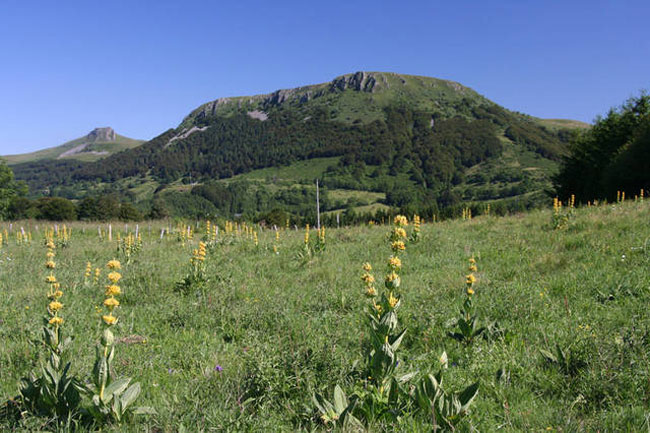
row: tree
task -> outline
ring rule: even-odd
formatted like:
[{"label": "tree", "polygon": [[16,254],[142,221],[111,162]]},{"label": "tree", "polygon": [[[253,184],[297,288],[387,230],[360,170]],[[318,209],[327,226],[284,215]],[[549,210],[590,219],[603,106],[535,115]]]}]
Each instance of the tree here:
[{"label": "tree", "polygon": [[27,191],[26,186],[23,182],[15,182],[13,171],[6,164],[4,160],[0,159],[0,220],[6,219],[9,215],[9,208],[12,202],[15,197],[25,195]]},{"label": "tree", "polygon": [[650,173],[647,162],[650,145],[650,96],[642,93],[639,97],[631,98],[620,107],[611,109],[606,117],[597,119],[593,127],[576,137],[572,142],[570,155],[565,157],[560,171],[554,180],[558,194],[564,199],[575,193],[579,201],[608,198],[615,199],[617,190],[627,190],[631,193],[650,187]]}]

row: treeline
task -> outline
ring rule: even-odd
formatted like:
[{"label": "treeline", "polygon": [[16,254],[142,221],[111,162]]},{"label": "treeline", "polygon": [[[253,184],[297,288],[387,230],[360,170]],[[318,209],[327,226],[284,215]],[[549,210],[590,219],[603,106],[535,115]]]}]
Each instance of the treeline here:
[{"label": "treeline", "polygon": [[11,220],[26,219],[37,219],[55,221],[71,221],[76,220],[105,221],[112,220],[135,221],[141,220],[149,216],[149,213],[143,213],[132,204],[127,202],[120,202],[114,195],[106,195],[95,198],[88,197],[76,203],[65,198],[59,197],[43,197],[33,200],[23,196],[16,196],[10,202],[7,208],[6,217]]},{"label": "treeline", "polygon": [[626,191],[630,194],[637,194],[642,190],[650,191],[650,96],[643,94],[626,101],[621,107],[611,109],[605,117],[598,118],[592,128],[582,133],[571,143],[570,154],[564,160],[560,171],[554,180],[558,195],[565,199],[574,193],[580,202],[598,199],[616,200],[617,191]]},{"label": "treeline", "polygon": [[[206,130],[197,130],[185,138],[171,141],[178,133],[170,130],[136,148],[121,152],[97,162],[45,161],[14,165],[15,176],[28,182],[33,195],[46,194],[64,185],[73,186],[90,182],[113,182],[122,178],[151,176],[164,185],[185,177],[198,181],[224,178],[261,168],[286,165],[299,160],[331,156],[342,156],[339,169],[331,172],[328,181],[330,186],[356,188],[386,192],[395,188],[395,176],[406,177],[410,184],[426,190],[440,191],[462,180],[466,168],[501,154],[501,145],[498,137],[503,131],[516,142],[548,158],[557,159],[561,156],[564,137],[492,104],[475,105],[459,103],[455,111],[461,114],[453,118],[444,118],[438,113],[425,113],[405,107],[386,108],[384,119],[365,124],[345,124],[331,119],[331,113],[321,109],[313,109],[306,117],[304,112],[280,108],[270,113],[267,121],[254,120],[244,113],[224,117],[203,118],[197,126]],[[399,187],[407,185],[401,180]]]}]

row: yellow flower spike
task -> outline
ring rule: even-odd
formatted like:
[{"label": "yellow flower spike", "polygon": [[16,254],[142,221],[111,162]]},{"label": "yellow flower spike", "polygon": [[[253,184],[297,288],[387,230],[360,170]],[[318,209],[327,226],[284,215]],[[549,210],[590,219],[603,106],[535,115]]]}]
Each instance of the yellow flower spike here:
[{"label": "yellow flower spike", "polygon": [[370,272],[372,271],[372,267],[370,263],[367,262],[363,264],[363,270],[366,272]]},{"label": "yellow flower spike", "polygon": [[[121,268],[121,264],[118,260],[112,259],[114,260],[110,260],[107,264],[107,267],[112,270],[120,270]],[[90,268],[90,262],[88,262],[88,268]]]},{"label": "yellow flower spike", "polygon": [[56,277],[52,275],[50,275],[46,277],[45,281],[48,283],[53,284],[57,282]]},{"label": "yellow flower spike", "polygon": [[55,325],[57,326],[63,324],[64,321],[63,318],[56,316],[49,319],[48,323],[51,325]]},{"label": "yellow flower spike", "polygon": [[370,284],[374,282],[375,282],[375,280],[374,276],[368,273],[364,273],[361,278],[366,284]]},{"label": "yellow flower spike", "polygon": [[105,296],[114,296],[119,295],[121,294],[121,290],[119,286],[115,285],[107,285],[106,288],[105,292]]},{"label": "yellow flower spike", "polygon": [[470,265],[468,269],[469,269],[470,272],[477,272],[477,266],[475,265]]},{"label": "yellow flower spike", "polygon": [[469,261],[470,264],[475,264],[476,262],[477,261],[473,258],[470,258]]},{"label": "yellow flower spike", "polygon": [[369,286],[366,291],[365,295],[369,297],[373,297],[377,296],[377,292],[374,286]]},{"label": "yellow flower spike", "polygon": [[392,291],[389,295],[388,302],[391,308],[395,308],[399,300],[398,298],[394,297]]},{"label": "yellow flower spike", "polygon": [[50,269],[54,269],[56,266],[55,262],[51,260],[50,260],[46,262],[46,268]]},{"label": "yellow flower spike", "polygon": [[53,312],[56,312],[63,308],[63,304],[58,301],[55,300],[55,301],[50,302],[47,308]]},{"label": "yellow flower spike", "polygon": [[397,257],[390,257],[388,262],[391,267],[396,269],[400,269],[402,265],[401,260]]},{"label": "yellow flower spike", "polygon": [[113,297],[111,297],[104,300],[103,304],[112,311],[112,309],[120,305],[119,301]]},{"label": "yellow flower spike", "polygon": [[470,274],[466,276],[466,284],[471,285],[475,283],[476,279],[474,275],[472,274]]},{"label": "yellow flower spike", "polygon": [[115,272],[110,272],[108,275],[108,279],[113,283],[117,283],[121,278],[121,274],[118,274],[120,273],[113,271]]},{"label": "yellow flower spike", "polygon": [[391,243],[391,247],[393,251],[397,252],[404,251],[405,249],[405,245],[403,241],[395,241]]},{"label": "yellow flower spike", "polygon": [[403,228],[399,227],[394,229],[395,236],[401,238],[406,238],[407,236],[406,232]]},{"label": "yellow flower spike", "polygon": [[117,322],[117,318],[115,317],[110,314],[108,315],[104,315],[103,314],[102,319],[106,324],[110,326],[115,324]]},{"label": "yellow flower spike", "polygon": [[406,216],[401,215],[397,215],[394,219],[394,225],[401,227],[406,226],[408,225],[408,221],[406,217]]},{"label": "yellow flower spike", "polygon": [[51,250],[46,253],[46,257],[49,259],[53,258],[55,255],[55,253]]},{"label": "yellow flower spike", "polygon": [[470,287],[472,286],[468,287],[467,291],[467,295],[470,296],[474,294],[475,293],[474,290]]}]

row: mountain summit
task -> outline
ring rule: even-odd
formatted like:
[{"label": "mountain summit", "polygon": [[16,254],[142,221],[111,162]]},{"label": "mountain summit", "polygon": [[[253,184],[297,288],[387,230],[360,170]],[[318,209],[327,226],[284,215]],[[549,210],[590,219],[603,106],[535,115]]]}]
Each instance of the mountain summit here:
[{"label": "mountain summit", "polygon": [[116,134],[112,127],[97,127],[84,136],[67,142],[58,146],[52,147],[29,153],[22,154],[10,155],[4,157],[10,165],[47,160],[70,159],[84,161],[95,161],[109,156],[123,150],[131,149],[138,146],[144,142],[143,140],[137,140]]}]

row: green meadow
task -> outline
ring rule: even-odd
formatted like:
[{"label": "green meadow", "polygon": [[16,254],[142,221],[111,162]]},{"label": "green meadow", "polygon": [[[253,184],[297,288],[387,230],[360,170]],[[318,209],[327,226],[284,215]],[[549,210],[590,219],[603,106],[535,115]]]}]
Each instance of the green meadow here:
[{"label": "green meadow", "polygon": [[[122,293],[116,313],[114,375],[131,377],[143,387],[136,404],[153,408],[157,413],[102,426],[76,421],[56,420],[8,410],[18,393],[20,378],[39,371],[47,355],[40,341],[47,304],[45,231],[53,225],[30,221],[0,224],[0,231],[8,231],[0,252],[0,396],[3,406],[0,425],[2,431],[88,430],[148,432],[249,431],[254,432],[356,430],[378,432],[433,430],[429,414],[405,410],[394,421],[362,420],[363,427],[325,425],[311,397],[317,392],[331,399],[336,384],[348,392],[360,384],[366,344],[369,304],[361,279],[363,262],[370,262],[380,283],[390,254],[387,225],[327,229],[324,251],[304,254],[304,229],[273,231],[256,226],[258,246],[251,235],[228,233],[221,224],[216,242],[208,242],[204,284],[181,292],[176,287],[189,272],[191,254],[205,234],[205,222],[143,222],[138,225],[143,247],[128,260],[118,249],[116,239],[134,231],[136,224],[112,223],[112,241],[107,240],[107,223],[72,223],[69,244],[57,247],[55,276],[61,284],[65,335],[74,336],[68,351],[73,375],[89,380],[100,335],[108,260],[117,259],[122,262]],[[484,216],[422,224],[420,242],[408,242],[402,257],[400,323],[407,330],[399,350],[399,373],[416,373],[414,380],[440,371],[443,351],[448,357],[443,386],[449,391],[459,391],[478,380],[479,391],[457,431],[504,432],[638,432],[650,430],[650,204],[630,201],[576,209],[565,230],[552,229],[552,209],[503,217]],[[479,323],[487,329],[470,345],[451,338],[465,294],[468,258],[477,262],[474,302]],[[33,240],[16,242],[21,225]],[[187,224],[195,231],[191,240],[180,236]],[[87,262],[91,262],[92,276],[85,277]],[[95,283],[95,267],[102,271]]]}]

